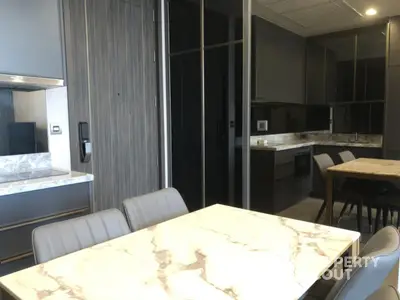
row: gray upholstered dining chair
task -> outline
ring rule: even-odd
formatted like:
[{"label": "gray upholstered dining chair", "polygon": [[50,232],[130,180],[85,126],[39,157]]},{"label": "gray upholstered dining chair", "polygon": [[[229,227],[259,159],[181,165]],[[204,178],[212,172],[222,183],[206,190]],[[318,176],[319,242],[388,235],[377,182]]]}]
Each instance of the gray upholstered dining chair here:
[{"label": "gray upholstered dining chair", "polygon": [[[325,187],[326,183],[327,169],[335,165],[332,159],[328,154],[324,153],[323,154],[315,155],[313,157],[314,161],[318,167],[320,183],[323,187],[323,195],[326,195]],[[324,200],[319,210],[317,216],[314,223],[318,223],[326,207],[326,201],[324,196]]]},{"label": "gray upholstered dining chair", "polygon": [[36,263],[43,263],[61,256],[119,237],[131,233],[123,213],[117,209],[109,209],[84,216],[68,220],[45,225],[34,229],[32,233],[32,238],[33,250]]},{"label": "gray upholstered dining chair", "polygon": [[344,151],[343,151],[339,153],[339,157],[340,157],[343,163],[351,161],[356,159],[356,158],[352,152],[348,150]]},{"label": "gray upholstered dining chair", "polygon": [[184,201],[178,191],[172,187],[155,192],[125,200],[123,203],[124,210],[131,230],[134,231],[149,227],[157,224],[180,216],[188,213],[188,210]]},{"label": "gray upholstered dining chair", "polygon": [[345,276],[342,280],[337,281],[329,293],[325,300],[342,300],[365,299],[381,288],[386,278],[398,262],[400,257],[400,236],[398,231],[395,227],[389,226],[382,229],[372,236],[360,253],[360,257],[371,261],[363,266],[354,266],[350,273],[350,280]]},{"label": "gray upholstered dining chair", "polygon": [[380,289],[373,294],[368,297],[367,300],[400,300],[400,295],[396,289],[392,286],[388,286]]}]

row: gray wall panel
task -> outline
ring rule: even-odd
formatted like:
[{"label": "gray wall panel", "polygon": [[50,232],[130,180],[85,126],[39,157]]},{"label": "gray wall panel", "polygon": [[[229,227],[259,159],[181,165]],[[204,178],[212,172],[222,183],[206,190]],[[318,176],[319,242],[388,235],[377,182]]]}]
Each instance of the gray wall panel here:
[{"label": "gray wall panel", "polygon": [[399,84],[400,76],[400,67],[398,63],[400,60],[400,17],[393,17],[389,23],[389,35],[388,52],[389,56],[386,76],[386,94],[385,115],[384,138],[384,157],[390,159],[400,159],[400,140],[398,135],[400,108],[400,88]]}]

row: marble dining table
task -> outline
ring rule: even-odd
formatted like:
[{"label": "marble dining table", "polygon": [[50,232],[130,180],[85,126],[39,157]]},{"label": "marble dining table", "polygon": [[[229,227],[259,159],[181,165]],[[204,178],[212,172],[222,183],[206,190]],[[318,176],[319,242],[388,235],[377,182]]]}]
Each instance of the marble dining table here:
[{"label": "marble dining table", "polygon": [[53,299],[107,300],[111,299],[126,300],[138,299],[142,300],[185,299],[201,300],[246,299],[299,299],[346,250],[351,249],[357,255],[360,233],[352,231],[290,219],[222,205],[214,205],[209,207],[157,225],[53,260],[0,278],[0,287],[13,298],[22,300]]}]

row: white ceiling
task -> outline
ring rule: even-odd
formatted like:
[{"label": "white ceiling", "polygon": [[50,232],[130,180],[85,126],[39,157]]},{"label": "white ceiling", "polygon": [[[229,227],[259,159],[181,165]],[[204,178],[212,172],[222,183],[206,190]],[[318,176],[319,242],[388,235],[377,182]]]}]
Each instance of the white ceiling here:
[{"label": "white ceiling", "polygon": [[[253,14],[261,17],[286,29],[302,36],[310,36],[348,29],[353,28],[366,26],[375,23],[379,20],[387,18],[391,16],[400,15],[400,0],[253,0]],[[379,12],[375,17],[364,16],[364,12],[371,7],[375,8]]]}]

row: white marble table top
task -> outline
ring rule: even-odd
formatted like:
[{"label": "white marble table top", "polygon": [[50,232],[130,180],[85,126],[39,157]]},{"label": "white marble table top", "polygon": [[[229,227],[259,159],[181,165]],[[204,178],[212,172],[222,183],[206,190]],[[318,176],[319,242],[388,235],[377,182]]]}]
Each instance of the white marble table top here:
[{"label": "white marble table top", "polygon": [[258,213],[220,205],[215,205],[210,207],[158,225],[54,260],[1,278],[0,285],[17,299],[30,300],[36,299],[125,300],[137,299],[141,300],[184,299],[198,300],[249,299],[298,299],[343,252],[359,239],[360,233]]}]

